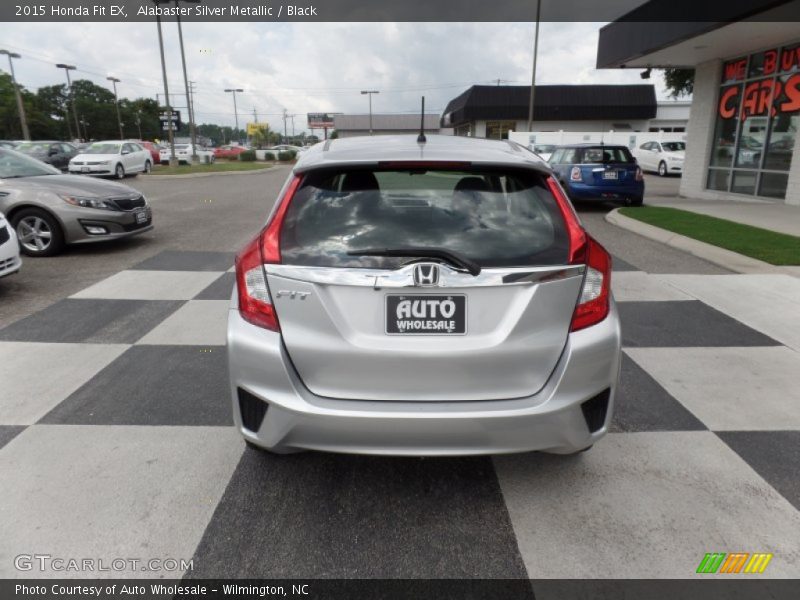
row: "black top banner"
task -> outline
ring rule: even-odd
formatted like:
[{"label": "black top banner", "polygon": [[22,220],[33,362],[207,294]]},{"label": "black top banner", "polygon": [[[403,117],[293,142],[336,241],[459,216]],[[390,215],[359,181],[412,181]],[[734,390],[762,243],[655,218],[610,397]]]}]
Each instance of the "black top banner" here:
[{"label": "black top banner", "polygon": [[0,22],[141,22],[154,20],[158,16],[165,20],[243,22],[250,21],[273,22],[532,22],[538,20],[546,22],[605,22],[619,20],[642,22],[730,22],[743,20],[784,22],[794,20],[800,21],[800,0],[727,0],[723,2],[698,2],[694,0],[362,0],[297,0],[290,2],[278,0],[125,0],[1,0],[0,5]]}]

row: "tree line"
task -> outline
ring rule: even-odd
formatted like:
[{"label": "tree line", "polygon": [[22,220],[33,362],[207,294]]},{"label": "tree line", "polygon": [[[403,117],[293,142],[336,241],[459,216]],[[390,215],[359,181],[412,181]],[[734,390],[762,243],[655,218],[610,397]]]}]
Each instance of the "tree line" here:
[{"label": "tree line", "polygon": [[[72,82],[78,123],[76,124],[67,84],[43,86],[34,92],[20,86],[30,135],[32,140],[86,140],[117,139],[119,135],[114,95],[111,91],[88,80],[80,79]],[[119,99],[120,114],[125,138],[149,140],[167,140],[167,133],[162,130],[159,118],[160,108],[155,100],[149,98]],[[17,140],[23,138],[12,80],[8,73],[0,72],[0,139]],[[211,140],[215,146],[247,138],[245,130],[213,124],[201,124],[196,127],[197,134]],[[188,114],[181,110],[182,125],[175,135],[181,137],[189,137]]]}]

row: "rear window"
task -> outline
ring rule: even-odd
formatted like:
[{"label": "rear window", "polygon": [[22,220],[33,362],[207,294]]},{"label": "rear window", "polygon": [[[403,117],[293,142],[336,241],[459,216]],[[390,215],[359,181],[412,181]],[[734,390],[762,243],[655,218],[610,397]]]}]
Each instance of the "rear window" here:
[{"label": "rear window", "polygon": [[528,171],[477,170],[354,170],[345,172],[319,171],[308,174],[288,208],[281,235],[281,255],[285,264],[395,269],[414,258],[350,256],[348,252],[371,248],[436,247],[460,253],[487,267],[496,267],[563,264],[567,262],[568,240],[558,206],[540,174]]},{"label": "rear window", "polygon": [[628,149],[624,147],[597,146],[597,147],[582,148],[581,163],[626,163],[633,162],[633,158]]}]

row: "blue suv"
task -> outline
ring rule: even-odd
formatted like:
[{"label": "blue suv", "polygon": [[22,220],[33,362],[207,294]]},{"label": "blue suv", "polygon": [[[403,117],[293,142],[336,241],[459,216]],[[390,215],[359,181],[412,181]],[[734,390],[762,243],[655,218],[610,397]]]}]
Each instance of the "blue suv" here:
[{"label": "blue suv", "polygon": [[576,145],[558,146],[550,157],[549,162],[562,186],[573,201],[612,201],[634,206],[642,206],[644,191],[644,182],[642,172],[628,148],[624,146],[596,144],[580,144]]}]

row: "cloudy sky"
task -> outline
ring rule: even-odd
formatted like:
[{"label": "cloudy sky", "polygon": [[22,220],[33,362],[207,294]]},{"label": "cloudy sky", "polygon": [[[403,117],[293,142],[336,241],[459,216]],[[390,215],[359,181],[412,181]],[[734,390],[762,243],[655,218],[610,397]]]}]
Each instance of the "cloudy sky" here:
[{"label": "cloudy sky", "polygon": [[[251,118],[255,107],[260,121],[267,120],[274,129],[282,128],[281,112],[284,108],[295,115],[296,131],[303,129],[307,112],[367,113],[367,98],[358,94],[361,89],[381,90],[373,99],[374,113],[415,112],[424,93],[429,112],[441,112],[448,101],[475,83],[530,84],[534,25],[523,23],[184,23],[184,38],[190,79],[197,82],[195,101],[197,121],[233,125],[234,113],[231,96],[222,91],[228,87],[244,88],[245,93],[237,95],[240,125]],[[0,25],[0,46],[23,55],[14,65],[19,83],[31,89],[64,81],[64,73],[53,66],[56,62],[70,62],[80,70],[72,76],[89,79],[100,85],[111,85],[105,78],[111,74],[123,80],[117,87],[121,96],[130,98],[163,94],[155,23],[19,23]],[[642,83],[638,71],[594,70],[598,32],[603,23],[541,23],[537,75],[538,83]],[[176,23],[164,22],[170,93],[183,92]],[[651,80],[660,99],[666,97],[662,78],[656,72]],[[185,105],[183,98],[173,97],[174,106]]]}]

